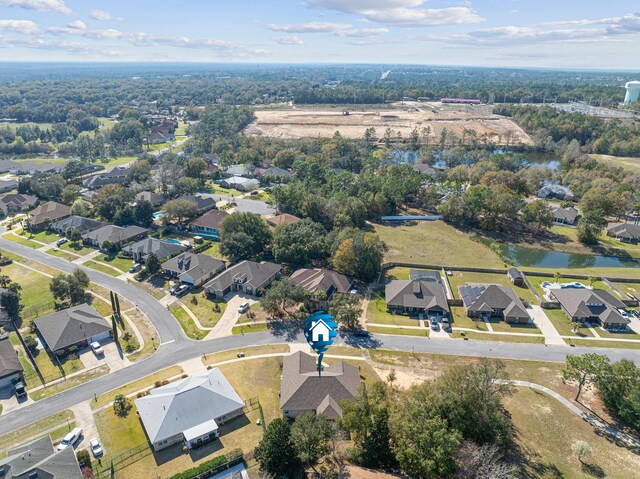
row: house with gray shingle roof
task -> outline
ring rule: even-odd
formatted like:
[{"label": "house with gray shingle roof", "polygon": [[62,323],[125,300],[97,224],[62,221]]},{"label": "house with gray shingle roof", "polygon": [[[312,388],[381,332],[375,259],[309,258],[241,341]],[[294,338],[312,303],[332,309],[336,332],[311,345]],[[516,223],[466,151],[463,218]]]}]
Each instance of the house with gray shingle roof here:
[{"label": "house with gray shingle roof", "polygon": [[153,206],[157,206],[161,205],[165,202],[166,198],[164,195],[149,191],[143,191],[138,193],[135,198],[136,202],[147,201],[153,205]]},{"label": "house with gray shingle roof", "polygon": [[218,368],[209,370],[205,375],[188,377],[158,388],[152,389],[149,394],[135,400],[138,413],[148,437],[155,451],[163,449],[177,443],[183,442],[190,449],[210,443],[219,436],[219,425],[243,414],[244,402]]},{"label": "house with gray shingle roof", "polygon": [[11,215],[27,211],[33,207],[37,203],[38,199],[36,196],[16,193],[17,194],[9,194],[0,198],[0,209],[5,216]]},{"label": "house with gray shingle roof", "polygon": [[171,278],[177,279],[183,283],[192,285],[198,287],[210,279],[225,268],[225,262],[205,254],[197,254],[188,252],[184,252],[176,256],[165,262],[162,266],[164,274]]},{"label": "house with gray shingle roof", "polygon": [[554,220],[554,222],[559,224],[574,225],[578,216],[578,209],[572,206],[567,208],[562,208],[560,207],[556,208],[552,211]]},{"label": "house with gray shingle roof", "polygon": [[637,243],[640,239],[640,225],[636,224],[622,223],[615,222],[613,223],[609,223],[606,229],[606,234],[611,237],[615,238],[622,242],[631,243]]},{"label": "house with gray shingle roof", "polygon": [[106,240],[120,248],[124,245],[130,242],[140,240],[148,235],[148,230],[137,226],[129,226],[125,228],[113,225],[106,225],[104,226],[84,234],[82,237],[84,243],[96,247],[101,248]]},{"label": "house with gray shingle roof", "polygon": [[84,186],[90,189],[98,189],[111,184],[123,185],[127,183],[129,168],[124,166],[118,166],[106,171],[102,172],[96,175],[86,179],[83,183]]},{"label": "house with gray shingle roof", "polygon": [[601,326],[606,329],[617,330],[626,330],[628,326],[628,321],[617,310],[617,308],[626,309],[626,305],[623,302],[608,291],[600,289],[577,288],[550,289],[549,296],[560,304],[561,309],[566,316],[573,322],[586,322]]},{"label": "house with gray shingle roof", "polygon": [[122,249],[122,253],[126,256],[130,256],[136,263],[144,263],[148,255],[153,253],[161,260],[170,258],[186,250],[188,246],[154,238],[145,238],[135,243],[127,246]]},{"label": "house with gray shingle roof", "polygon": [[401,314],[407,314],[412,315],[423,314],[439,316],[447,316],[449,312],[449,307],[445,292],[442,283],[433,281],[413,280],[394,280],[387,284],[385,288],[385,297],[387,308],[391,311]]},{"label": "house with gray shingle roof", "polygon": [[16,351],[8,338],[8,335],[4,334],[0,337],[0,389],[11,385],[15,382],[21,380],[23,376],[24,369],[20,361]]},{"label": "house with gray shingle roof", "polygon": [[204,285],[206,293],[217,298],[221,298],[226,294],[233,291],[251,295],[258,295],[274,281],[279,277],[282,267],[277,264],[263,261],[259,263],[247,260],[245,260],[227,269],[215,277]]},{"label": "house with gray shingle roof", "polygon": [[516,323],[525,324],[530,322],[531,318],[524,304],[517,295],[513,289],[499,285],[493,284],[467,283],[458,287],[459,294],[462,298],[464,307],[469,317],[487,319],[496,317],[502,319],[508,323]]},{"label": "house with gray shingle roof", "polygon": [[74,347],[80,348],[85,347],[92,342],[108,339],[112,333],[112,325],[89,304],[85,303],[76,306],[58,311],[35,319],[34,323],[41,338],[51,352],[62,353]]},{"label": "house with gray shingle roof", "polygon": [[50,434],[41,438],[7,452],[7,456],[0,460],[0,477],[8,479],[82,479],[82,475],[73,446],[59,451],[54,450]]},{"label": "house with gray shingle roof", "polygon": [[353,279],[347,276],[332,270],[317,268],[305,268],[295,271],[291,276],[291,280],[299,285],[306,291],[310,293],[322,293],[322,297],[314,295],[305,297],[304,305],[313,310],[328,310],[328,304],[335,292],[342,293],[346,293],[350,290],[353,283]]},{"label": "house with gray shingle roof", "polygon": [[54,222],[49,225],[49,229],[60,235],[65,235],[70,228],[76,228],[81,235],[94,230],[105,225],[106,223],[92,219],[80,216],[76,216],[74,215],[59,221]]},{"label": "house with gray shingle roof", "polygon": [[280,399],[280,407],[285,418],[294,418],[307,412],[313,412],[317,414],[323,414],[327,419],[335,420],[343,415],[339,402],[343,400],[354,400],[361,382],[360,373],[357,367],[339,360],[323,370],[321,375],[318,374],[316,358],[305,353],[299,351],[293,354],[285,356],[283,360]]}]

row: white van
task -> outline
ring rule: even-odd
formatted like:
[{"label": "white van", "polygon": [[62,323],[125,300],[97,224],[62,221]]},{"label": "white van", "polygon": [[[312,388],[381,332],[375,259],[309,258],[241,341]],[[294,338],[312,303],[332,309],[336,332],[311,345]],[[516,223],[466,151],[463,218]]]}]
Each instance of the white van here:
[{"label": "white van", "polygon": [[242,314],[246,313],[249,309],[250,306],[248,302],[245,302],[241,303],[238,309],[238,311],[241,315]]},{"label": "white van", "polygon": [[74,445],[83,434],[83,430],[80,428],[75,428],[65,436],[57,447],[57,451],[61,451],[69,447]]}]

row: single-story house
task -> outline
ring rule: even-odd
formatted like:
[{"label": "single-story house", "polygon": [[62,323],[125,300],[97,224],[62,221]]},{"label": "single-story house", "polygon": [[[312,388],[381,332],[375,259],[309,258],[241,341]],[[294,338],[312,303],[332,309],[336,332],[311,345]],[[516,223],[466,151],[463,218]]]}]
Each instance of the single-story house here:
[{"label": "single-story house", "polygon": [[229,177],[238,176],[245,177],[251,175],[251,171],[248,167],[241,165],[232,165],[224,170],[224,176]]},{"label": "single-story house", "polygon": [[622,242],[629,243],[638,243],[640,240],[640,224],[634,224],[614,222],[607,225],[606,230],[606,234],[611,237],[615,238]]},{"label": "single-story house", "polygon": [[166,199],[164,195],[149,191],[143,191],[138,193],[135,197],[136,202],[146,201],[157,207],[163,204]]},{"label": "single-story house", "polygon": [[10,194],[6,195],[0,199],[0,209],[6,217],[7,216],[24,212],[29,210],[37,203],[38,199],[36,196],[16,193],[17,194]]},{"label": "single-story house", "polygon": [[14,383],[22,380],[24,369],[14,348],[9,339],[7,334],[3,334],[0,338],[0,388],[4,388],[10,386]]},{"label": "single-story house", "polygon": [[438,174],[438,170],[427,164],[422,163],[419,163],[411,165],[412,170],[420,174],[428,175],[429,176],[434,176]]},{"label": "single-story house", "polygon": [[226,294],[232,291],[253,295],[260,295],[262,290],[269,286],[271,283],[279,277],[282,268],[280,265],[264,261],[259,263],[247,260],[245,260],[229,268],[219,274],[204,285],[206,293],[217,298],[221,298]]},{"label": "single-story house", "polygon": [[162,266],[164,274],[169,277],[177,279],[183,283],[199,287],[225,268],[225,262],[205,254],[197,254],[189,252],[184,252],[164,262]]},{"label": "single-story house", "polygon": [[302,287],[306,291],[310,293],[323,293],[322,296],[314,296],[306,297],[304,302],[306,306],[312,310],[328,310],[328,304],[334,293],[346,293],[350,290],[353,283],[353,279],[347,276],[332,270],[317,268],[305,268],[295,271],[291,276],[291,280]]},{"label": "single-story house", "polygon": [[578,215],[578,210],[574,207],[563,208],[559,207],[552,210],[554,222],[559,224],[574,225],[576,222]]},{"label": "single-story house", "polygon": [[10,180],[0,180],[0,193],[6,193],[13,190],[17,188],[18,184],[18,181],[13,179],[8,179]]},{"label": "single-story house", "polygon": [[290,178],[294,175],[287,170],[279,167],[271,166],[270,168],[264,169],[255,170],[254,173],[257,176],[265,178],[271,178],[284,180]]},{"label": "single-story house", "polygon": [[273,229],[277,228],[279,226],[291,224],[301,221],[301,219],[296,216],[289,214],[285,213],[278,215],[272,215],[265,218],[266,221],[269,227]]},{"label": "single-story house", "polygon": [[253,191],[259,187],[259,180],[238,176],[233,176],[225,179],[220,183],[222,187],[228,188],[232,188],[236,189],[240,191]]},{"label": "single-story house", "polygon": [[158,388],[151,389],[149,394],[135,400],[138,414],[153,448],[157,451],[181,442],[189,449],[194,449],[210,443],[219,437],[219,425],[243,414],[244,402],[218,368],[213,368],[204,375],[188,377]]},{"label": "single-story house", "polygon": [[145,263],[147,256],[151,253],[155,253],[159,260],[168,259],[177,254],[186,250],[187,246],[181,244],[155,238],[151,238],[147,237],[133,244],[127,246],[122,249],[122,253],[126,256],[130,256],[136,263]]},{"label": "single-story house", "polygon": [[312,412],[323,415],[330,420],[335,420],[342,416],[342,410],[338,403],[343,400],[354,400],[361,382],[359,369],[355,366],[342,361],[336,361],[330,366],[324,368],[321,375],[318,374],[316,357],[299,351],[283,358],[280,398],[280,407],[283,412],[283,416],[287,418],[294,418],[307,412]]},{"label": "single-story house", "polygon": [[120,248],[127,243],[147,237],[148,233],[147,229],[136,226],[123,227],[112,225],[106,225],[97,229],[84,234],[82,237],[84,243],[101,249],[104,242],[108,241],[116,245]]},{"label": "single-story house", "polygon": [[89,304],[84,303],[79,305],[45,315],[34,320],[38,333],[50,351],[57,354],[65,352],[74,347],[81,348],[86,346],[92,342],[108,339],[112,334],[112,325]]},{"label": "single-story house", "polygon": [[457,287],[466,312],[469,317],[487,319],[495,317],[502,319],[508,323],[517,323],[524,324],[529,323],[531,318],[524,304],[518,297],[513,289],[499,285],[493,284],[468,283]]},{"label": "single-story house", "polygon": [[520,286],[524,285],[524,277],[520,271],[515,268],[511,268],[507,271],[507,275],[512,284],[517,285],[515,286]]},{"label": "single-story house", "polygon": [[549,295],[559,303],[562,311],[572,322],[586,322],[599,325],[606,329],[617,330],[626,330],[628,326],[628,321],[618,312],[616,308],[626,309],[625,304],[611,293],[605,290],[599,289],[577,288],[566,288],[562,289],[554,289],[550,291]]},{"label": "single-story house", "polygon": [[179,199],[190,201],[196,203],[198,213],[201,214],[212,209],[216,208],[216,200],[211,197],[206,197],[199,195],[182,195]]},{"label": "single-story house", "polygon": [[220,223],[229,215],[226,211],[220,210],[212,210],[208,212],[192,221],[189,225],[191,231],[196,234],[202,234],[208,236],[219,236]]},{"label": "single-story house", "polygon": [[70,228],[76,228],[80,234],[84,234],[106,225],[106,223],[92,219],[80,216],[74,216],[76,215],[54,222],[49,225],[49,229],[60,235],[65,235]]},{"label": "single-story house", "polygon": [[442,278],[439,271],[431,270],[421,270],[411,269],[409,275],[410,280],[417,280],[427,282],[433,282],[442,284]]},{"label": "single-story house", "polygon": [[84,477],[79,466],[74,448],[68,447],[60,451],[55,451],[50,434],[7,452],[7,456],[0,460],[0,477],[11,479],[80,479]]},{"label": "single-story house", "polygon": [[442,283],[430,281],[414,280],[394,280],[387,284],[385,288],[385,301],[389,310],[396,313],[412,315],[419,314],[425,314],[428,316],[446,317],[449,313],[449,308],[447,298]]},{"label": "single-story house", "polygon": [[110,184],[116,184],[123,185],[127,183],[129,168],[124,166],[118,166],[106,171],[102,172],[96,175],[86,179],[83,183],[84,186],[90,189],[98,189]]},{"label": "single-story house", "polygon": [[562,185],[556,184],[548,184],[541,187],[537,192],[537,197],[545,199],[554,199],[570,201],[574,200],[575,196],[571,190],[567,187]]},{"label": "single-story house", "polygon": [[171,142],[175,141],[175,133],[176,123],[170,120],[162,123],[158,125],[151,127],[150,132],[148,139],[150,144],[159,144],[167,142]]},{"label": "single-story house", "polygon": [[71,215],[71,207],[63,204],[52,201],[43,204],[32,210],[29,214],[30,219],[29,222],[29,230],[34,231],[39,231],[47,227],[52,222],[58,221],[67,218]]}]

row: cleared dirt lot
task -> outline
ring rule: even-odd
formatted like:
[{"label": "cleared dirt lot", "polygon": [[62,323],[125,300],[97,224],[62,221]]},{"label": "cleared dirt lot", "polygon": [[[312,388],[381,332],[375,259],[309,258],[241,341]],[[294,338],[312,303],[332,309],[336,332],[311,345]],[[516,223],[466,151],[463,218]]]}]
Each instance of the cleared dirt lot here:
[{"label": "cleared dirt lot", "polygon": [[376,131],[375,137],[381,138],[387,128],[392,128],[394,138],[399,130],[406,140],[415,127],[419,131],[427,126],[431,128],[430,142],[437,142],[444,127],[461,140],[465,129],[475,131],[478,141],[482,141],[483,135],[490,135],[493,141],[499,144],[532,144],[531,139],[521,128],[508,118],[491,113],[491,107],[486,105],[443,105],[438,102],[429,103],[405,102],[391,104],[387,106],[354,107],[335,105],[292,107],[277,109],[258,109],[255,113],[257,119],[246,128],[245,133],[250,135],[289,139],[331,137],[337,130],[345,138],[362,138],[367,128],[373,127]]}]

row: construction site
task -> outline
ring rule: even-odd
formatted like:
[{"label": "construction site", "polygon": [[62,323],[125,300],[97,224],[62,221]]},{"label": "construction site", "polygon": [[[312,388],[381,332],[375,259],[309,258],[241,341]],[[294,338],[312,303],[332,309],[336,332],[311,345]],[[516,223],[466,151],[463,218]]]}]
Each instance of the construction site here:
[{"label": "construction site", "polygon": [[[404,101],[382,105],[318,105],[292,106],[275,109],[256,109],[256,120],[245,129],[245,134],[285,139],[296,139],[332,137],[337,131],[345,138],[355,139],[363,138],[367,129],[374,128],[375,132],[371,137],[372,141],[385,142],[389,140],[395,142],[408,140],[414,128],[419,132],[422,143],[437,143],[441,137],[441,133],[445,128],[449,136],[447,143],[455,144],[464,139],[466,144],[475,141],[480,143],[489,142],[500,145],[531,145],[533,140],[522,129],[509,118],[493,114],[491,105],[444,104],[440,102],[408,102]],[[385,133],[388,129],[392,131],[385,139]]]}]

